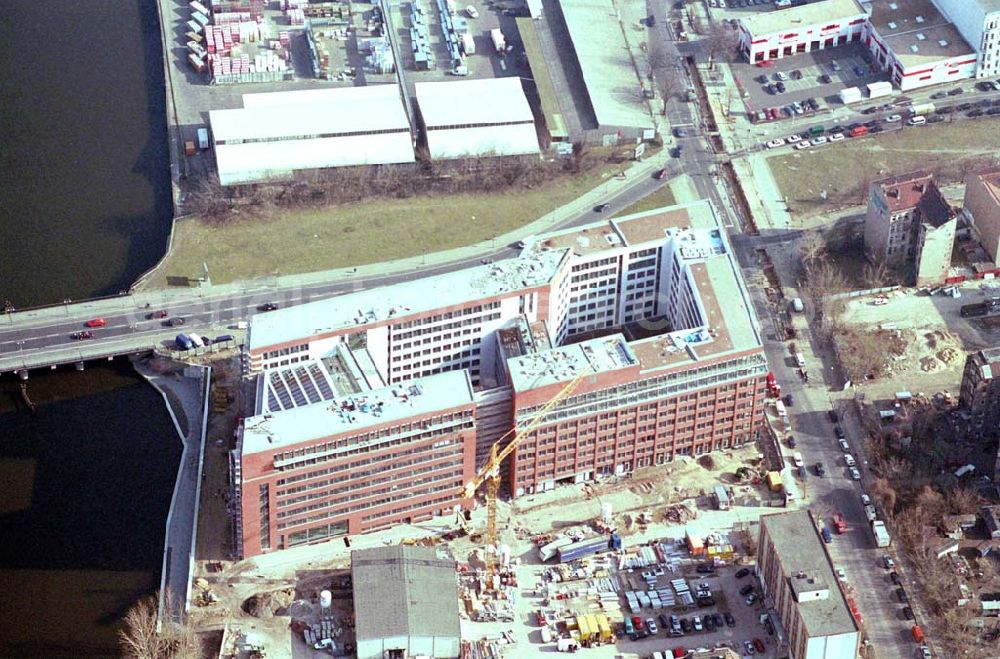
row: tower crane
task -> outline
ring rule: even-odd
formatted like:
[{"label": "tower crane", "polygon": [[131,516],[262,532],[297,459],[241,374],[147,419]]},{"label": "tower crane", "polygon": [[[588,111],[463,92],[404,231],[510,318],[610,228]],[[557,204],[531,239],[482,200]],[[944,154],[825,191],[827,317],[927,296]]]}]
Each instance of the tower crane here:
[{"label": "tower crane", "polygon": [[[472,498],[483,484],[487,484],[485,497],[487,510],[486,547],[484,552],[485,572],[487,589],[493,589],[493,579],[496,572],[496,558],[495,553],[498,548],[498,536],[496,520],[497,514],[497,502],[500,483],[500,467],[504,460],[515,450],[521,439],[542,424],[546,415],[561,401],[574,391],[587,374],[581,372],[519,427],[516,422],[512,428],[502,436],[492,445],[488,459],[469,483],[463,489],[463,498]],[[514,436],[504,448],[498,449],[503,441],[512,435]],[[490,551],[491,546],[495,551]]]}]

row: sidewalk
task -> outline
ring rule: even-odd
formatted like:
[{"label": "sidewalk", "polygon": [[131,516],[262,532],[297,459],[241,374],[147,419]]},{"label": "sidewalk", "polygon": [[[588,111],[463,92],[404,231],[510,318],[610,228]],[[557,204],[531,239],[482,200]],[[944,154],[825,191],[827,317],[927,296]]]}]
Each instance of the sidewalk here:
[{"label": "sidewalk", "polygon": [[[167,519],[160,590],[160,620],[181,620],[189,607],[200,495],[205,433],[207,428],[208,397],[211,367],[188,366],[179,371],[164,373],[156,371],[146,361],[133,361],[134,367],[162,396],[183,446],[183,450]],[[163,611],[163,598],[168,589],[171,594],[172,611]]]},{"label": "sidewalk", "polygon": [[786,230],[792,228],[793,220],[787,209],[786,203],[773,177],[766,158],[761,154],[754,154],[746,157],[732,160],[732,165],[748,203],[756,225],[760,232],[771,230]]}]

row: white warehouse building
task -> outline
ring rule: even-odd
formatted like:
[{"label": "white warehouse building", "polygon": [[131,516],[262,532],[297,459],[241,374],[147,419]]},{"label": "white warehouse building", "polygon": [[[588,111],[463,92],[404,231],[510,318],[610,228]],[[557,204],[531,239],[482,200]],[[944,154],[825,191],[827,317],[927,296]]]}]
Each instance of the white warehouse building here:
[{"label": "white warehouse building", "polygon": [[739,21],[740,50],[750,62],[757,63],[833,47],[861,40],[863,28],[867,18],[864,8],[855,0],[823,0],[814,3],[793,7],[753,13]]},{"label": "white warehouse building", "polygon": [[415,87],[416,102],[431,159],[446,159],[495,155],[519,155],[540,153],[538,137],[532,112],[518,77],[491,79],[417,83]]},{"label": "white warehouse building", "polygon": [[865,41],[880,68],[888,72],[892,82],[903,91],[970,78],[975,75],[977,56],[952,23],[928,0],[876,0],[869,5],[871,13],[865,31]]},{"label": "white warehouse building", "polygon": [[976,77],[991,77],[1000,75],[1000,0],[936,0],[937,7],[953,22],[955,27],[977,53],[977,64]]},{"label": "white warehouse building", "polygon": [[348,166],[415,162],[410,124],[397,85],[373,85],[373,86],[251,94],[243,95],[244,108],[217,110],[209,112],[214,150],[221,184],[230,185],[291,178],[296,171]]}]

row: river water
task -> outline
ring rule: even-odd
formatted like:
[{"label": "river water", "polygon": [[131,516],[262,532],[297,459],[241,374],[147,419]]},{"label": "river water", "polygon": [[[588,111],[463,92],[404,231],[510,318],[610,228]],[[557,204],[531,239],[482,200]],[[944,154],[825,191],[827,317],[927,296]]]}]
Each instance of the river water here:
[{"label": "river water", "polygon": [[[127,287],[163,255],[172,218],[160,36],[154,0],[9,0],[3,4],[0,38],[6,56],[0,61],[0,297],[20,307],[115,293]],[[153,591],[159,584],[165,521],[182,447],[159,396],[122,361],[112,365],[88,365],[87,372],[32,373],[27,391],[38,407],[33,416],[19,403],[18,382],[8,376],[0,380],[0,656],[35,657],[115,656],[116,623],[136,598]]]},{"label": "river water", "polygon": [[88,0],[80,3],[55,0],[6,0],[0,22],[0,43],[5,51],[0,66],[0,237],[0,300],[9,299],[18,307],[113,293],[125,288],[162,256],[171,227],[171,203],[160,34],[154,0]]}]

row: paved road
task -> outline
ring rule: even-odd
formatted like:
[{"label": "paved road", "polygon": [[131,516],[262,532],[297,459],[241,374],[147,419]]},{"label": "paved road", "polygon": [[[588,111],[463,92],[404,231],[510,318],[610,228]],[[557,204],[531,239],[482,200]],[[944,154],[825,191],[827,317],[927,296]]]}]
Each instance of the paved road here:
[{"label": "paved road", "polygon": [[[848,524],[848,533],[835,536],[828,547],[835,566],[844,570],[849,591],[859,606],[865,625],[865,632],[875,647],[875,657],[911,657],[916,649],[909,632],[912,623],[904,619],[886,570],[881,567],[879,558],[885,551],[876,547],[861,504],[862,484],[851,479],[829,416],[840,382],[825,364],[825,355],[815,352],[808,333],[800,332],[795,348],[804,354],[811,381],[806,385],[799,376],[787,343],[780,339],[782,332],[774,319],[779,310],[768,304],[762,290],[752,287],[751,292],[762,327],[768,361],[784,393],[791,393],[795,402],[789,409],[792,435],[797,443],[794,451],[783,441],[782,448],[789,466],[793,451],[801,452],[809,471],[805,479],[794,477],[803,494],[803,501],[833,533],[832,514],[842,512]],[[861,446],[855,425],[838,409],[840,424],[846,431],[847,440],[856,459],[863,460],[856,448]],[[754,245],[777,242],[754,237],[741,241],[745,251],[752,252]],[[813,466],[822,461],[826,471],[825,477],[817,477]],[[783,263],[775,258],[775,265],[780,269]],[[796,235],[789,231],[784,239]],[[800,318],[799,328],[805,324]]]}]

